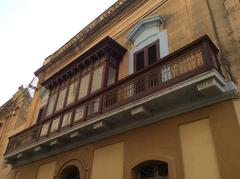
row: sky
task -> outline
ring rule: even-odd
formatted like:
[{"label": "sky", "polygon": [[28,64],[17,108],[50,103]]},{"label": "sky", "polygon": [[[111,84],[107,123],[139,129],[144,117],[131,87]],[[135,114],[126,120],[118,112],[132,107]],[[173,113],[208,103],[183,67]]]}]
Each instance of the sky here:
[{"label": "sky", "polygon": [[17,91],[19,86],[23,85],[25,87],[29,84],[34,77],[34,72],[42,66],[44,59],[56,51],[82,29],[114,3],[117,0],[34,0],[0,0],[0,106],[13,96],[13,94]]}]

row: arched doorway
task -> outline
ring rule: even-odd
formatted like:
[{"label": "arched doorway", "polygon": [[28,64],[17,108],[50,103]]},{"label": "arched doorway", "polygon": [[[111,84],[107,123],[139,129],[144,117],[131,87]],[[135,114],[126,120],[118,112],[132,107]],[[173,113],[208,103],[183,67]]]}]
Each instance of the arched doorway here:
[{"label": "arched doorway", "polygon": [[155,160],[151,160],[149,161],[145,161],[139,164],[135,167],[133,169],[133,179],[169,179],[169,176],[168,165],[166,162]]},{"label": "arched doorway", "polygon": [[78,167],[77,167],[73,165],[70,165],[68,166],[62,170],[60,174],[59,175],[58,179],[80,179],[80,173]]}]

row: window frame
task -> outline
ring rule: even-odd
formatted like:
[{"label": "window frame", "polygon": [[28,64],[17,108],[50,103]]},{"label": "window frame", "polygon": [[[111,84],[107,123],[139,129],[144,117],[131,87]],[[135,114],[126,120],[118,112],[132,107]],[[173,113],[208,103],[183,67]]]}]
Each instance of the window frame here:
[{"label": "window frame", "polygon": [[[52,114],[57,113],[61,111],[64,110],[66,103],[67,98],[69,90],[69,87],[71,86],[68,85],[69,81],[65,81],[67,82],[64,82],[64,85],[63,83],[58,91],[58,96],[56,101],[55,108],[53,112],[54,113]],[[65,94],[63,101],[63,106],[59,109],[57,110],[58,101],[61,93],[64,89],[65,91],[66,89]]]},{"label": "window frame", "polygon": [[[60,131],[68,128],[72,126],[74,111],[75,110],[70,109],[72,110],[69,110],[65,112],[61,115],[61,117],[59,125],[59,129]],[[70,119],[70,123],[68,125],[62,126],[64,117],[67,113],[68,114],[69,113],[71,113]]]},{"label": "window frame", "polygon": [[[87,103],[82,103],[84,104],[81,104],[77,106],[73,109],[72,120],[72,125],[74,125],[82,122],[86,120],[87,113],[86,108],[87,110]],[[75,121],[75,119],[74,121],[77,109],[81,108],[79,107],[84,107],[83,113],[83,117],[82,118]]]},{"label": "window frame", "polygon": [[[57,86],[51,90],[50,93],[46,107],[46,109],[44,115],[44,120],[43,121],[47,119],[48,118],[49,118],[53,115],[54,115],[57,102],[58,98],[58,95],[59,91],[58,90],[59,86]],[[55,95],[56,93],[56,98],[53,106],[52,113],[48,115],[47,114],[51,98],[53,98],[51,97]]]},{"label": "window frame", "polygon": [[37,114],[36,123],[39,123],[43,121],[44,119],[44,115],[46,111],[47,107],[47,105],[43,105],[45,106],[41,106],[40,109],[39,109]]},{"label": "window frame", "polygon": [[[106,79],[105,77],[105,82],[107,87],[112,85],[118,81],[119,73],[119,66],[118,59],[116,58],[113,59],[117,61],[117,62],[116,64],[112,63],[111,60],[113,57],[110,57],[109,61],[106,65],[105,67],[107,70],[104,69],[105,75]],[[114,83],[110,84],[108,84],[109,76],[109,72],[110,68],[113,68],[114,69],[116,73],[115,75],[115,79]]]},{"label": "window frame", "polygon": [[[150,65],[149,65],[148,54],[148,50],[151,46],[156,45],[156,63],[159,59],[160,61],[160,51],[159,40],[157,40],[147,45],[141,49],[135,52],[134,52],[133,56],[134,66],[134,73],[141,71],[148,66],[149,66],[153,65],[154,63]],[[143,52],[144,56],[144,62],[143,66],[144,66],[143,68],[137,71],[137,62],[136,55],[140,53],[141,52]]]},{"label": "window frame", "polygon": [[[50,122],[49,126],[50,124],[48,131],[48,135],[51,134],[51,135],[56,133],[60,131],[62,118],[63,118],[63,115],[61,114],[62,115],[58,115],[54,117],[48,122]],[[59,120],[58,124],[57,129],[56,129],[52,131],[51,131],[54,119],[55,120],[59,119],[57,120]]]},{"label": "window frame", "polygon": [[[80,83],[80,78],[79,74],[77,74],[75,75],[71,78],[69,83],[68,86],[68,91],[66,97],[66,102],[64,107],[68,107],[74,105],[76,102],[78,98],[79,89]],[[67,101],[68,103],[68,97],[70,90],[71,84],[72,86],[75,82],[76,84],[77,91],[75,95],[75,100],[74,98],[73,102],[69,103],[68,105]]]},{"label": "window frame", "polygon": [[[91,83],[89,87],[90,87],[89,94],[87,95],[91,95],[101,90],[104,86],[104,78],[106,66],[105,64],[100,64],[102,65],[99,65],[95,67],[94,66],[91,74],[90,83]],[[100,88],[99,88],[94,91],[92,91],[93,79],[95,71],[97,71],[99,69],[102,68],[102,70],[101,83]]]},{"label": "window frame", "polygon": [[[77,94],[77,101],[82,101],[86,99],[89,95],[89,90],[90,86],[91,76],[92,75],[91,71],[89,71],[85,73],[80,75],[79,82],[79,84]],[[82,79],[87,76],[88,75],[89,75],[89,79],[88,86],[87,90],[86,95],[80,98],[79,98],[81,86]]]},{"label": "window frame", "polygon": [[[94,114],[88,115],[89,106],[93,99],[91,98],[102,90],[106,87],[108,87],[107,83],[108,77],[108,72],[110,67],[114,68],[116,72],[115,77],[115,82],[112,84],[116,83],[118,79],[119,71],[119,59],[111,56],[110,52],[104,56],[100,56],[94,59],[89,63],[85,66],[80,68],[78,72],[73,74],[67,79],[63,79],[57,83],[50,89],[50,93],[44,114],[42,122],[49,120],[50,124],[48,134],[51,133],[52,135],[51,129],[52,123],[59,115],[60,119],[59,127],[57,131],[62,131],[62,122],[64,115],[70,111],[72,111],[71,124],[66,127],[70,127],[76,123],[82,122],[86,120],[90,117],[97,115],[101,112],[101,106],[102,97],[99,98],[100,102],[98,111]],[[100,68],[102,68],[101,84],[99,89],[92,91],[92,86],[93,82],[94,72]],[[86,96],[79,98],[82,79],[88,75],[89,75],[89,81]],[[67,104],[68,97],[70,90],[71,85],[76,82],[77,84],[77,90],[74,102]],[[76,110],[77,110],[78,106],[85,106],[83,118],[75,122],[74,123],[74,118]],[[56,109],[61,91],[66,89],[66,93],[64,98],[63,107],[57,111]],[[56,98],[53,109],[53,112],[47,116],[46,115],[51,97],[51,96],[56,95]],[[117,62],[115,63],[110,61],[112,57]],[[89,98],[88,102],[86,100]]]}]

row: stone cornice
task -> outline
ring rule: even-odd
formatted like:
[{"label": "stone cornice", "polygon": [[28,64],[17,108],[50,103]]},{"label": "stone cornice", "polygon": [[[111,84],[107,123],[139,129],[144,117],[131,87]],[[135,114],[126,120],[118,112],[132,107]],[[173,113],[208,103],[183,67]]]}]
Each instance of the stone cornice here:
[{"label": "stone cornice", "polygon": [[55,62],[66,54],[70,51],[75,47],[80,44],[88,37],[95,32],[98,27],[100,27],[104,25],[104,24],[108,22],[113,18],[123,9],[127,7],[131,4],[137,1],[135,0],[119,0],[104,12],[88,25],[77,34],[58,50],[54,53],[45,59],[45,62],[43,66],[35,72],[35,75],[38,76],[41,71],[42,71]]}]

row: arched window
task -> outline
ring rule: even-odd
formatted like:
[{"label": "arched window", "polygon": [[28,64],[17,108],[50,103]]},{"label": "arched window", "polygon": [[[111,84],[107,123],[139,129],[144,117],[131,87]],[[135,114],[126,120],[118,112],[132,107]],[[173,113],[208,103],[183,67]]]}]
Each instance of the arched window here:
[{"label": "arched window", "polygon": [[138,165],[133,169],[134,179],[169,179],[168,168],[168,164],[165,162],[154,160],[150,160],[152,161],[146,161]]},{"label": "arched window", "polygon": [[168,33],[166,28],[165,30],[163,26],[164,22],[164,17],[160,16],[150,16],[152,17],[147,17],[139,21],[131,31],[128,36],[128,40],[133,43],[133,48],[130,50],[129,55],[129,74],[131,74],[137,72],[150,65],[151,65],[169,54],[168,39]]},{"label": "arched window", "polygon": [[68,166],[62,170],[58,178],[59,179],[80,179],[80,173],[78,167],[77,167],[73,165],[70,165]]}]

